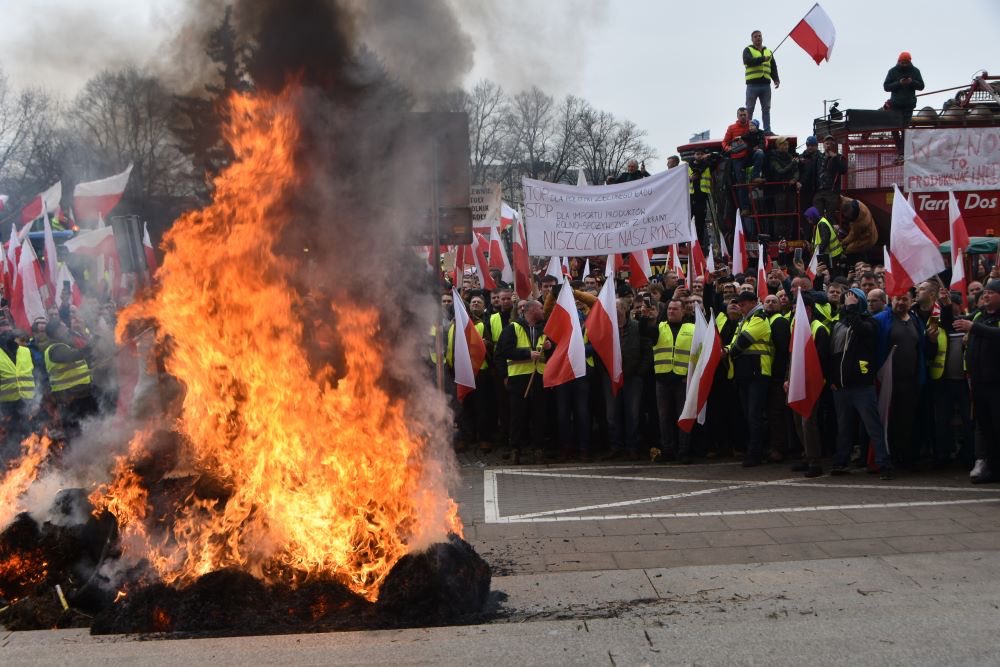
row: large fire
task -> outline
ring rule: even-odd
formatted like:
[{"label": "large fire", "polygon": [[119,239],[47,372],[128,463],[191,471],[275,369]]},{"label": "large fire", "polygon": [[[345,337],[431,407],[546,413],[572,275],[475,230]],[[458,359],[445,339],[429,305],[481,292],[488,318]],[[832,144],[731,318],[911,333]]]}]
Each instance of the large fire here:
[{"label": "large fire", "polygon": [[300,132],[295,111],[297,93],[293,87],[278,95],[234,96],[227,135],[237,159],[216,181],[213,204],[179,218],[165,239],[167,251],[155,296],[126,309],[118,324],[120,337],[132,321],[155,319],[158,339],[168,345],[165,369],[185,386],[182,412],[173,428],[182,443],[175,474],[211,480],[225,492],[208,498],[191,493],[166,515],[154,515],[136,467],[147,453],[145,433],[135,436],[129,454],[118,461],[113,480],[90,495],[96,511],[108,510],[117,517],[127,555],[147,559],[163,581],[182,586],[211,571],[233,566],[265,579],[331,575],[371,601],[393,565],[408,552],[462,531],[455,504],[449,497],[436,464],[426,456],[429,438],[409,425],[402,400],[387,393],[381,381],[388,351],[379,337],[379,312],[372,307],[352,304],[347,295],[336,295],[332,319],[345,363],[339,377],[329,364],[316,371],[303,350],[302,300],[291,285],[292,259],[277,255],[272,246],[292,217],[289,205],[301,180],[294,160]]}]

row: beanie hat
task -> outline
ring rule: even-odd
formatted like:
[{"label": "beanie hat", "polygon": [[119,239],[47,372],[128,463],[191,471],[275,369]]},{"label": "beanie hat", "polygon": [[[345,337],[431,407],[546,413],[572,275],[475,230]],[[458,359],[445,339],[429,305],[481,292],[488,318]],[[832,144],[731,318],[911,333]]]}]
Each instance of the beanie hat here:
[{"label": "beanie hat", "polygon": [[804,212],[804,216],[809,220],[814,221],[818,221],[822,217],[820,213],[816,207],[810,207]]},{"label": "beanie hat", "polygon": [[985,284],[984,290],[1000,293],[1000,279],[991,279]]},{"label": "beanie hat", "polygon": [[818,141],[816,137],[812,135],[811,135],[807,137],[805,141],[806,145],[818,145]]},{"label": "beanie hat", "polygon": [[862,310],[867,311],[868,309],[868,305],[867,298],[865,294],[860,288],[855,287],[848,290],[855,295],[858,299],[862,308]]},{"label": "beanie hat", "polygon": [[912,61],[911,54],[907,51],[902,51],[898,57],[897,62],[906,61]]}]

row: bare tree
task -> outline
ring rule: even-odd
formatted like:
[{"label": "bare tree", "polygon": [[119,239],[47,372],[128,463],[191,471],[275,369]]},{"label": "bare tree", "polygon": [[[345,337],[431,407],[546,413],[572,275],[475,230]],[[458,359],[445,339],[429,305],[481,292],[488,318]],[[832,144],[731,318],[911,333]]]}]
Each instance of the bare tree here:
[{"label": "bare tree", "polygon": [[0,71],[0,191],[11,197],[10,208],[17,208],[58,179],[58,169],[54,167],[48,157],[58,110],[52,98],[42,89],[14,90],[5,75]]},{"label": "bare tree", "polygon": [[498,85],[487,80],[481,80],[465,97],[464,102],[465,110],[469,113],[472,181],[473,184],[482,184],[486,181],[489,167],[499,160],[506,137],[509,106],[503,89]]},{"label": "bare tree", "polygon": [[617,120],[612,113],[597,110],[586,104],[580,113],[579,124],[578,161],[588,173],[594,183],[603,183],[608,176],[616,176],[623,171],[629,160],[635,159],[641,162],[656,157],[656,151],[643,141],[647,133],[630,120]]}]

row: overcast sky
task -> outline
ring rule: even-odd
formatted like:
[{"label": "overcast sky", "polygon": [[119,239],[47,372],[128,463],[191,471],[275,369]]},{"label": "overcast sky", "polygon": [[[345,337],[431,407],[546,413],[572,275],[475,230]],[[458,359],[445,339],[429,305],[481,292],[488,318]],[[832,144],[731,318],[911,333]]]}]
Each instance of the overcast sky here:
[{"label": "overcast sky", "polygon": [[[742,3],[731,0],[691,2],[593,0],[453,0],[461,10],[463,22],[477,47],[474,66],[465,79],[470,85],[480,78],[495,79],[513,93],[534,83],[558,96],[570,93],[638,124],[661,156],[650,168],[662,169],[666,158],[693,133],[708,129],[713,137],[720,137],[745,99],[741,55],[752,29],[762,29],[765,44],[773,49],[812,6],[811,1]],[[1000,75],[1000,0],[950,0],[938,3],[825,0],[822,4],[836,27],[837,39],[831,60],[818,66],[790,39],[774,54],[783,84],[772,99],[772,127],[775,132],[799,135],[800,144],[811,131],[812,119],[823,113],[823,99],[841,99],[840,108],[879,108],[887,97],[881,83],[901,50],[909,50],[930,91],[966,84],[982,68]],[[6,30],[0,41],[0,65],[15,85],[44,85],[58,89],[69,99],[86,79],[103,66],[153,60],[176,28],[180,0],[0,0]],[[926,98],[926,102],[939,108],[950,92]]]}]

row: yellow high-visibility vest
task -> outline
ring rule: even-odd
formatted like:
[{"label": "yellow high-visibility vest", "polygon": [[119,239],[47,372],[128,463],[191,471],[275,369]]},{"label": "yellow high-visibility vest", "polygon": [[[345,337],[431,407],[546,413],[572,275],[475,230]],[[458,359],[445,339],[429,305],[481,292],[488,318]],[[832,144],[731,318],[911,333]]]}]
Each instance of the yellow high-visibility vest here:
[{"label": "yellow high-visibility vest", "polygon": [[766,61],[759,65],[745,65],[745,81],[749,82],[758,79],[763,78],[769,81],[772,81],[772,73],[771,62],[772,54],[771,50],[766,47],[760,52],[752,45],[747,47],[753,58],[767,57]]},{"label": "yellow high-visibility vest", "polygon": [[23,346],[18,346],[14,361],[5,353],[0,352],[0,402],[14,402],[20,400],[29,400],[34,398],[35,392],[33,373],[33,364],[30,350]]},{"label": "yellow high-visibility vest", "polygon": [[[529,375],[533,372],[537,372],[540,375],[544,374],[545,364],[543,356],[537,362],[533,362],[529,359],[519,360],[509,360],[507,364],[507,373],[508,377],[512,377],[520,375]],[[514,326],[516,337],[516,348],[531,350],[532,348],[528,334],[524,327],[518,322],[513,322],[508,326]],[[536,342],[534,349],[536,351],[542,352],[546,337],[542,333]]]},{"label": "yellow high-visibility vest", "polygon": [[70,347],[63,343],[54,343],[45,350],[44,358],[49,377],[51,391],[55,394],[66,391],[74,387],[91,384],[91,371],[86,361],[82,359],[74,362],[55,362],[51,360],[50,354],[53,348],[59,346]]},{"label": "yellow high-visibility vest", "polygon": [[669,322],[660,322],[659,327],[659,336],[653,348],[655,374],[659,375],[672,373],[681,376],[686,376],[688,372],[692,342],[695,329],[695,325],[691,323],[681,324],[675,339]]}]

